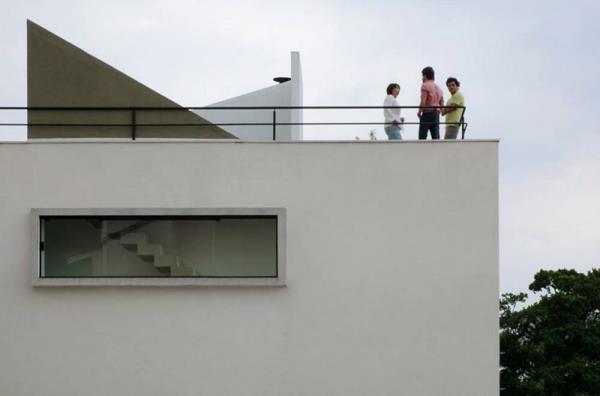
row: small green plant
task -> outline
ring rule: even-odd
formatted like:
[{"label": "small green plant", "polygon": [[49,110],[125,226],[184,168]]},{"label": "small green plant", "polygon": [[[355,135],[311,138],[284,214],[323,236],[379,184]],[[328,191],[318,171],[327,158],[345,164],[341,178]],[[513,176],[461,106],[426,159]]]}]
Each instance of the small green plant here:
[{"label": "small green plant", "polygon": [[[373,141],[377,140],[376,131],[375,129],[371,129],[368,133],[368,140]],[[358,141],[360,141],[361,140],[359,136],[355,136],[355,140]]]}]

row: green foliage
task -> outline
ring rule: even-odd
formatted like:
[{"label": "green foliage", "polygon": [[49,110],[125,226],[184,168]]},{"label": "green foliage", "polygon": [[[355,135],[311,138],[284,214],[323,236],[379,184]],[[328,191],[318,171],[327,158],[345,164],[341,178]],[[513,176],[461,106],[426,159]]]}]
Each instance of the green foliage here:
[{"label": "green foliage", "polygon": [[585,274],[563,269],[555,271],[539,271],[528,288],[540,298],[537,302],[524,306],[528,294],[504,294],[500,302],[501,394],[513,396],[528,395],[600,395],[600,270],[593,270]]},{"label": "green foliage", "polygon": [[[368,133],[368,139],[371,141],[376,141],[377,139],[376,130],[374,129],[370,129]],[[358,141],[360,141],[360,137],[356,136],[355,135],[355,140]]]}]

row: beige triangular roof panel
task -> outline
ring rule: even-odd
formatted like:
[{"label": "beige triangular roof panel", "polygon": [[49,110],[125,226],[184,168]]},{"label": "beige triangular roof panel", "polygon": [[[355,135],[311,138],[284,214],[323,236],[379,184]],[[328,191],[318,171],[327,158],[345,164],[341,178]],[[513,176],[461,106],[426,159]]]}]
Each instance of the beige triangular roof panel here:
[{"label": "beige triangular roof panel", "polygon": [[[159,107],[180,108],[178,104],[66,41],[31,21],[27,21],[28,106],[43,107]],[[28,131],[28,138],[86,138],[95,137],[120,138],[132,136],[133,129],[130,125],[135,116],[135,133],[137,137],[169,138],[235,139],[236,137],[192,112],[184,109],[167,111],[138,111],[135,115],[130,111],[115,110],[105,111],[28,111],[29,123],[46,124],[80,124],[80,126],[29,126]],[[92,126],[92,124],[118,124],[126,126]],[[196,126],[172,126],[175,124],[193,124]],[[138,124],[158,124],[161,126],[142,126]],[[209,124],[203,126],[197,124]]]}]

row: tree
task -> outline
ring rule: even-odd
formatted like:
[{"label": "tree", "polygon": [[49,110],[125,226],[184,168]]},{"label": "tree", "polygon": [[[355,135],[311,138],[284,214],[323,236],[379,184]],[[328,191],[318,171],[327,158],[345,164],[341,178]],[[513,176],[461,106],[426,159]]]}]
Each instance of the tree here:
[{"label": "tree", "polygon": [[500,333],[501,365],[500,378],[502,395],[518,396],[523,395],[600,395],[600,270],[592,270],[586,274],[564,269],[553,271],[540,270],[528,288],[539,297],[538,301],[526,306],[527,293],[508,293],[503,295],[500,301]]}]

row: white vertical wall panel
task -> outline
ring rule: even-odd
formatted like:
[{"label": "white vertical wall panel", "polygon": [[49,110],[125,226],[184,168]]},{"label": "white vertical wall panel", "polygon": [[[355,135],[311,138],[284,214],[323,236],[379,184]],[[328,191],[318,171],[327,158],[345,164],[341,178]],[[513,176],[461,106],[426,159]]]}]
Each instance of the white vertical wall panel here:
[{"label": "white vertical wall panel", "polygon": [[[261,395],[415,395],[477,396],[498,394],[498,182],[497,141],[384,142],[231,142],[36,143],[0,144],[0,369],[0,395]],[[30,208],[213,208],[278,207],[287,209],[287,288],[243,287],[94,287],[32,288]]]},{"label": "white vertical wall panel", "polygon": [[[245,107],[292,106],[299,107],[303,106],[303,87],[300,54],[296,52],[291,52],[291,81],[275,85],[256,91],[215,103],[207,107]],[[243,140],[273,140],[273,110],[214,110],[195,110],[196,113],[211,122],[217,124],[256,123],[267,125],[256,126],[222,125],[222,128]],[[302,140],[302,133],[303,129],[301,125],[277,125],[276,130],[276,140]],[[302,110],[282,110],[276,110],[276,123],[302,123]]]}]

